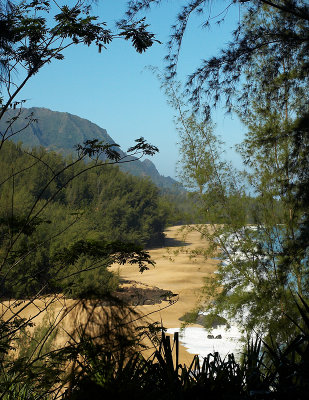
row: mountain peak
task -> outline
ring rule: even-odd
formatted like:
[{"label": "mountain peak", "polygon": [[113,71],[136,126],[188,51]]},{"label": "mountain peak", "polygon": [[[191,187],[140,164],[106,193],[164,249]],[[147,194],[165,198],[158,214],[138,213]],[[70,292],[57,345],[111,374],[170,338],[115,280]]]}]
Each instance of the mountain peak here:
[{"label": "mountain peak", "polygon": [[[116,143],[108,134],[106,130],[88,120],[66,112],[53,111],[47,108],[32,107],[28,109],[23,109],[21,114],[14,124],[15,131],[22,130],[22,132],[13,136],[12,139],[15,142],[22,142],[25,147],[32,148],[42,146],[48,150],[52,150],[67,155],[72,154],[76,145],[81,144],[86,140],[98,139],[107,143]],[[141,161],[137,160],[132,162],[118,165],[122,171],[130,173],[137,176],[149,176],[154,183],[159,187],[164,188],[171,188],[177,184],[173,178],[161,176],[157,170],[153,162],[148,159]],[[32,124],[23,130],[25,123],[25,118],[31,111],[38,122]],[[4,131],[7,126],[5,121],[0,121],[0,131]],[[8,116],[17,114],[18,110],[8,110]]]},{"label": "mountain peak", "polygon": [[147,171],[149,175],[150,176],[154,174],[155,175],[160,175],[156,168],[154,164],[151,160],[147,159],[146,159],[142,161],[142,163],[145,169],[145,171]]}]

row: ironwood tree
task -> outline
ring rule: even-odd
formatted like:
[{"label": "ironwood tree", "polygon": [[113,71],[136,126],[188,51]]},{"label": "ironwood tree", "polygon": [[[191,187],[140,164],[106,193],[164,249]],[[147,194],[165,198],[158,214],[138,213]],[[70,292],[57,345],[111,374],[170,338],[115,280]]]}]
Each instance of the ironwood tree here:
[{"label": "ironwood tree", "polygon": [[[293,332],[293,325],[286,315],[297,315],[293,294],[298,293],[308,298],[308,145],[308,54],[309,9],[306,1],[227,1],[226,5],[242,7],[243,15],[233,35],[233,40],[214,57],[204,60],[198,69],[189,76],[186,85],[187,103],[176,98],[170,88],[176,72],[183,36],[192,13],[198,12],[207,24],[211,23],[207,16],[209,1],[190,1],[180,10],[172,30],[168,53],[165,89],[177,112],[177,122],[180,135],[182,157],[180,164],[184,181],[190,188],[196,189],[200,199],[201,209],[211,227],[204,225],[196,228],[212,244],[203,254],[215,256],[219,245],[222,261],[215,278],[209,281],[207,287],[207,297],[217,299],[210,307],[214,313],[222,313],[237,320],[247,331],[258,330],[272,335],[283,341]],[[235,174],[225,161],[218,147],[218,139],[213,136],[210,118],[211,111],[223,98],[228,111],[237,113],[247,128],[246,140],[238,147],[248,168],[246,175]],[[129,16],[157,2],[146,1],[142,2],[132,1],[128,12]],[[249,196],[244,196],[249,187],[254,198],[254,210]],[[249,223],[254,223],[254,227],[245,226]],[[250,207],[251,220],[247,218]],[[192,109],[187,108],[191,101]]]}]

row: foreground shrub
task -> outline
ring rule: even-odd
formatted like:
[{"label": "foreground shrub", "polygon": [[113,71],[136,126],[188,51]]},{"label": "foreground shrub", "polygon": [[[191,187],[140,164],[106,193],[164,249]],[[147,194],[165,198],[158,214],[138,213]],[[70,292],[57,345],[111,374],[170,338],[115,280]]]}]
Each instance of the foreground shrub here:
[{"label": "foreground shrub", "polygon": [[[19,353],[23,355],[14,359],[8,358],[10,343],[2,346],[1,360],[0,399],[35,400],[39,399],[50,400],[60,399],[64,400],[147,399],[151,400],[160,399],[172,400],[227,399],[279,400],[287,398],[306,399],[309,391],[309,305],[301,298],[297,305],[303,324],[294,325],[298,332],[292,340],[283,346],[271,341],[267,343],[259,338],[249,340],[241,362],[236,361],[233,354],[227,355],[223,360],[217,352],[202,359],[195,355],[189,366],[182,364],[179,359],[179,335],[175,332],[173,341],[164,333],[164,329],[155,324],[142,325],[142,317],[131,308],[123,305],[117,299],[110,308],[102,307],[101,301],[81,302],[72,312],[76,312],[70,343],[58,350],[54,349],[51,342],[43,355],[39,353],[31,358],[25,349]],[[143,354],[146,336],[156,349],[148,359]],[[32,337],[40,342],[37,331]]]}]

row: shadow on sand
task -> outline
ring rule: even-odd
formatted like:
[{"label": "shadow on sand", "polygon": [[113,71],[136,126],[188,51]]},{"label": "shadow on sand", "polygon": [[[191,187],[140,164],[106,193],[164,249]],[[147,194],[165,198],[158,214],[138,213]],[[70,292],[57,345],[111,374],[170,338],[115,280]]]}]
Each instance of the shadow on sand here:
[{"label": "shadow on sand", "polygon": [[166,237],[164,240],[164,247],[181,247],[188,246],[193,243],[184,241],[180,239],[170,238]]},{"label": "shadow on sand", "polygon": [[153,250],[165,248],[182,247],[188,246],[192,244],[192,243],[184,241],[180,239],[165,237],[158,246],[158,244],[153,244],[152,246],[148,246],[147,249],[148,250]]}]

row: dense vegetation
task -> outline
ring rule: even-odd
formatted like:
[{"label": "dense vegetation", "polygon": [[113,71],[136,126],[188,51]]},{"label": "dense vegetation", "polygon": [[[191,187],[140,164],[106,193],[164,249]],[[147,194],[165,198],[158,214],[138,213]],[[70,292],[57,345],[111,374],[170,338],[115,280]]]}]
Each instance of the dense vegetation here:
[{"label": "dense vegetation", "polygon": [[[57,279],[52,279],[59,266],[61,254],[69,249],[81,240],[99,243],[121,242],[133,244],[137,246],[148,246],[162,244],[164,240],[164,230],[168,219],[173,220],[172,210],[177,211],[167,199],[160,196],[158,188],[148,180],[122,173],[117,167],[104,164],[100,167],[92,168],[94,164],[81,162],[66,170],[71,160],[52,152],[48,152],[41,148],[26,153],[20,147],[8,141],[3,146],[0,164],[0,180],[2,184],[0,196],[1,208],[0,222],[1,234],[1,250],[2,258],[6,253],[6,249],[11,245],[12,231],[18,232],[22,227],[22,233],[10,251],[10,256],[6,263],[8,267],[2,271],[1,297],[19,297],[32,295],[47,284],[42,293],[47,293],[65,290],[66,286],[71,286],[71,291],[76,295],[79,290],[85,291],[94,285],[103,292],[116,286],[116,279],[105,269],[112,261],[107,258],[101,257],[102,266],[96,270],[82,273],[75,281],[73,291],[71,280],[63,279],[57,274]],[[95,256],[90,257],[85,254],[67,263],[64,276],[93,264]],[[23,224],[31,210],[34,214],[32,222],[23,228]],[[9,267],[16,257],[22,257],[11,273]],[[15,174],[13,187],[9,177]]]}]

